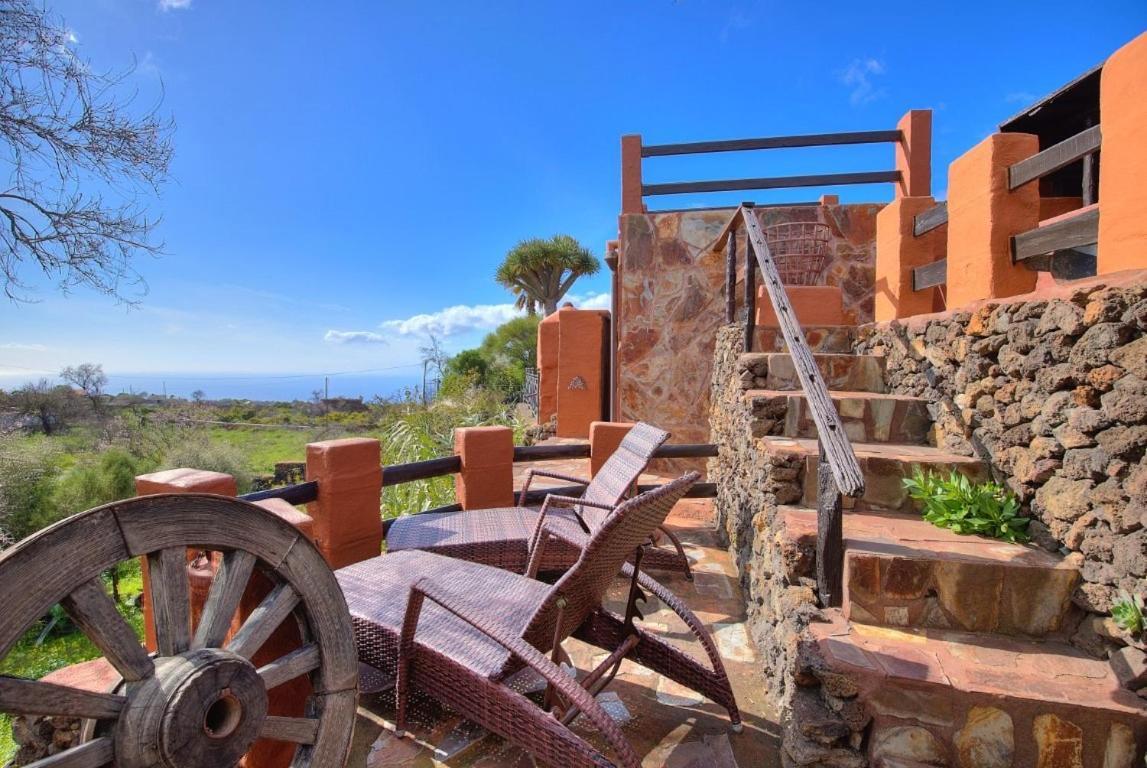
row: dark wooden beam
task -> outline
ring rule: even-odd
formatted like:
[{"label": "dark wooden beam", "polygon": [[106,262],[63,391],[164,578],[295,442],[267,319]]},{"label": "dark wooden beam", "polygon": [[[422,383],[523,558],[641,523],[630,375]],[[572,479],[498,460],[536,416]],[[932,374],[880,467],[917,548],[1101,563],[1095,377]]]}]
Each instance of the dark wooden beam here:
[{"label": "dark wooden beam", "polygon": [[387,487],[413,481],[433,478],[453,474],[461,471],[461,458],[455,455],[423,461],[382,467],[382,487]]},{"label": "dark wooden beam", "polygon": [[817,515],[816,564],[819,597],[823,608],[838,607],[842,605],[844,558],[842,497],[831,472],[826,470],[828,456],[824,442],[819,440]]},{"label": "dark wooden beam", "polygon": [[[757,267],[755,261],[753,251],[753,241],[747,238],[745,252],[745,265],[743,283],[743,302],[745,310],[744,329],[744,341],[743,346],[746,353],[752,352],[755,332],[755,312],[756,294],[755,279]],[[745,215],[746,223],[749,218],[756,222],[755,214],[749,209]]]},{"label": "dark wooden beam", "polygon": [[942,259],[935,262],[913,269],[913,290],[917,291],[936,286],[946,284],[946,259]]},{"label": "dark wooden beam", "polygon": [[1012,240],[1013,262],[1021,262],[1030,258],[1060,250],[1068,249],[1095,244],[1098,238],[1099,210],[1097,206],[1081,210],[1074,215],[1061,218],[1053,222],[1014,236]]},{"label": "dark wooden beam", "polygon": [[947,202],[940,202],[931,208],[919,214],[914,217],[913,232],[914,236],[918,237],[943,225],[947,224],[948,219]]},{"label": "dark wooden beam", "polygon": [[293,505],[307,504],[318,499],[318,483],[314,481],[307,482],[245,494],[238,498],[252,502],[270,499],[282,499]]},{"label": "dark wooden beam", "polygon": [[745,190],[756,190],[813,186],[825,186],[898,182],[900,178],[900,172],[895,170],[883,171],[840,173],[709,181],[678,182],[643,185],[641,194],[648,196],[709,192]]},{"label": "dark wooden beam", "polygon": [[1101,126],[1096,125],[1077,134],[1009,167],[1008,173],[1009,181],[1009,189],[1013,190],[1029,182],[1046,176],[1098,150],[1101,142]]},{"label": "dark wooden beam", "polygon": [[668,444],[661,446],[654,451],[653,458],[661,458],[665,459],[715,457],[719,455],[718,446],[714,444]]},{"label": "dark wooden beam", "polygon": [[514,446],[514,462],[527,462],[586,458],[590,457],[590,443],[572,443],[570,444],[556,444],[525,446]]},{"label": "dark wooden beam", "polygon": [[727,246],[725,282],[726,286],[726,302],[725,317],[727,325],[734,323],[736,318],[736,296],[735,291],[736,269],[736,253],[737,247],[736,234],[735,230],[730,233]]},{"label": "dark wooden beam", "polygon": [[899,142],[901,138],[901,131],[894,129],[886,130],[830,133],[729,140],[723,140],[641,146],[641,156],[645,157],[783,148],[874,143],[892,143]]}]

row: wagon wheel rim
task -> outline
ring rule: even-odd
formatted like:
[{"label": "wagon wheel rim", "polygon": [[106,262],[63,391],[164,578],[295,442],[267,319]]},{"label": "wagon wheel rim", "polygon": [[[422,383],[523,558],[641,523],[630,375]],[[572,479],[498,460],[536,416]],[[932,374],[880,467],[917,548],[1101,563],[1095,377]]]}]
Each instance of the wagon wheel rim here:
[{"label": "wagon wheel rim", "polygon": [[[124,680],[113,692],[97,693],[51,683],[0,676],[0,712],[16,715],[58,716],[96,720],[92,739],[29,765],[33,767],[95,768],[102,766],[189,768],[233,764],[260,738],[296,744],[292,767],[334,768],[343,765],[350,745],[357,694],[357,666],[350,617],[341,590],[318,550],[296,529],[256,505],[231,498],[199,494],[166,494],[129,499],[82,512],[34,535],[0,553],[0,659],[4,659],[26,629],[59,603]],[[115,563],[138,557],[146,557],[158,650],[148,653],[103,587],[100,575]],[[197,625],[191,625],[187,548],[221,553],[221,561]],[[305,675],[313,689],[303,717],[267,715],[267,691]],[[250,660],[277,628],[293,617],[303,642],[298,649],[258,667]],[[271,590],[229,638],[232,619],[256,570],[271,581]]]}]

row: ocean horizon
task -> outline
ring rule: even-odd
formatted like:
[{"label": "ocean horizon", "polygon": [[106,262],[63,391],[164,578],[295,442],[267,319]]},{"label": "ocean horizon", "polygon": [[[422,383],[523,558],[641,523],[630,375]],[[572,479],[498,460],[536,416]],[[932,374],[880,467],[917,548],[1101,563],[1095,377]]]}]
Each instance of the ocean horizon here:
[{"label": "ocean horizon", "polygon": [[[414,373],[368,374],[274,373],[257,374],[235,373],[205,373],[201,375],[185,373],[109,373],[105,392],[110,395],[126,393],[176,396],[189,399],[194,391],[201,390],[208,400],[233,399],[259,401],[279,401],[310,400],[315,391],[327,391],[331,397],[362,397],[366,402],[375,397],[390,398],[401,394],[407,388],[422,387],[421,370]],[[46,378],[57,383],[63,383],[55,376],[27,375],[0,378],[0,389],[13,390],[28,382]]]}]

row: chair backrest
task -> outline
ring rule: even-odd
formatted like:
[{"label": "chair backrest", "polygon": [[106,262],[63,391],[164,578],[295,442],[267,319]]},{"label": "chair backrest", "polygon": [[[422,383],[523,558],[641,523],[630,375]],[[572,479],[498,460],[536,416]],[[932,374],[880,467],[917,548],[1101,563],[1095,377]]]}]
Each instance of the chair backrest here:
[{"label": "chair backrest", "polygon": [[[592,478],[583,495],[586,500],[615,506],[622,500],[647,466],[654,453],[671,435],[667,432],[644,422],[638,422],[628,432],[615,451]],[[596,528],[609,513],[594,507],[580,507],[580,512],[591,528]]]},{"label": "chair backrest", "polygon": [[591,534],[576,563],[554,585],[525,628],[522,636],[537,648],[548,650],[553,641],[559,599],[566,601],[559,637],[565,638],[577,628],[591,612],[600,606],[607,589],[637,547],[648,542],[655,529],[663,523],[672,508],[698,479],[700,473],[690,472],[683,476],[624,502]]}]

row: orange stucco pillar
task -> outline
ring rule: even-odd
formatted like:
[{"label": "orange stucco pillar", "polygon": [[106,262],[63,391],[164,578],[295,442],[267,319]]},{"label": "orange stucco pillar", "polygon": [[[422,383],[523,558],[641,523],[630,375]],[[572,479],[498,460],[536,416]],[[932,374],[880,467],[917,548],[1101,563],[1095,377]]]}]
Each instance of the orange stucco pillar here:
[{"label": "orange stucco pillar", "polygon": [[[233,476],[223,473],[185,468],[179,468],[136,476],[135,480],[136,494],[141,495],[176,493],[207,493],[228,496],[237,496],[237,485]],[[193,624],[201,613],[210,585],[214,570],[210,563],[198,562],[189,562],[190,599]],[[141,558],[143,585],[143,600],[145,644],[149,650],[155,650],[156,643],[152,604],[148,582],[148,568],[146,558]],[[189,560],[195,559],[195,551],[189,551]]]},{"label": "orange stucco pillar", "polygon": [[615,422],[595,421],[590,424],[589,432],[590,452],[590,466],[591,476],[596,476],[601,467],[617,449],[622,441],[635,424],[631,422]]},{"label": "orange stucco pillar", "polygon": [[[785,290],[798,321],[804,326],[836,326],[845,324],[844,318],[842,292],[839,286],[786,286]],[[755,324],[759,327],[779,328],[779,321],[766,289],[759,285],[757,292],[755,315]]]},{"label": "orange stucco pillar", "polygon": [[336,569],[379,555],[381,550],[382,532],[380,507],[382,487],[381,453],[379,440],[361,438],[349,438],[308,444],[306,451],[306,480],[318,482],[318,499],[307,506],[312,519],[316,544],[331,568]]},{"label": "orange stucco pillar", "polygon": [[542,320],[538,328],[537,354],[539,374],[538,415],[537,419],[539,424],[546,424],[557,414],[558,361],[559,343],[559,313],[555,312]]},{"label": "orange stucco pillar", "polygon": [[513,483],[513,429],[503,426],[456,428],[454,432],[455,454],[461,458],[461,471],[455,475],[456,498],[465,510],[512,506],[514,502]]},{"label": "orange stucco pillar", "polygon": [[1147,82],[1147,33],[1143,33],[1114,53],[1104,64],[1100,80],[1101,144],[1101,166],[1099,182],[1100,216],[1096,272],[1100,274],[1147,267],[1147,188],[1143,185],[1147,176],[1147,101],[1144,97],[1144,87]]},{"label": "orange stucco pillar", "polygon": [[901,133],[900,141],[895,144],[895,169],[901,173],[900,181],[895,187],[895,198],[931,196],[931,156],[932,110],[909,110],[898,123],[897,128]]},{"label": "orange stucco pillar", "polygon": [[622,177],[621,181],[622,189],[621,210],[622,214],[631,213],[643,213],[642,178],[641,135],[622,135],[621,142],[621,165]]},{"label": "orange stucco pillar", "polygon": [[936,201],[930,196],[897,197],[876,215],[876,239],[875,320],[879,322],[933,312],[935,287],[919,291],[913,291],[913,269],[933,262],[945,256],[947,224],[918,237],[913,234],[915,216],[933,207]]},{"label": "orange stucco pillar", "polygon": [[954,161],[949,171],[947,261],[947,304],[949,309],[960,308],[978,300],[1013,296],[1034,290],[1038,273],[1012,262],[1010,237],[1036,227],[1039,220],[1039,185],[1033,182],[1012,191],[1007,190],[1008,166],[1039,152],[1038,138],[1032,134],[1010,133],[995,133]]},{"label": "orange stucco pillar", "polygon": [[576,310],[571,307],[563,307],[559,312],[559,360],[557,382],[557,436],[588,438],[590,423],[604,418],[604,409],[607,339],[607,312],[591,310]]}]

